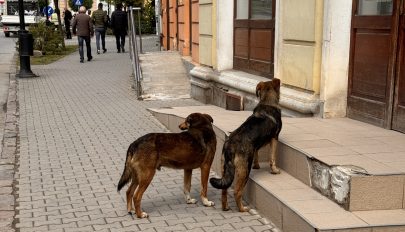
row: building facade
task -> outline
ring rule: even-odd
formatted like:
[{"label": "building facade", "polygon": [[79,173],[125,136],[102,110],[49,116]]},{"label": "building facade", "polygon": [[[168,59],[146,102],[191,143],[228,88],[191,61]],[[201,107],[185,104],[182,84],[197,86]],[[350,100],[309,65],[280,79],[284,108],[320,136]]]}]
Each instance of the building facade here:
[{"label": "building facade", "polygon": [[[192,61],[198,64],[190,71],[193,97],[203,102],[218,105],[225,108],[236,110],[252,109],[256,103],[255,95],[255,87],[258,82],[276,77],[282,80],[281,96],[281,104],[286,114],[298,116],[312,116],[325,118],[345,116],[386,128],[405,132],[405,85],[403,53],[404,37],[404,2],[400,0],[229,0],[187,0],[180,1],[168,0],[174,9],[178,3],[194,5],[190,25],[198,25],[198,29],[190,26],[191,43],[186,41],[179,31],[172,32],[170,40],[174,43],[172,47],[162,44],[169,50],[179,50],[184,55],[192,55]],[[170,23],[181,22],[186,14],[173,12],[173,16],[178,18]],[[185,27],[177,26],[180,31]],[[187,48],[190,53],[184,52]],[[194,47],[196,40],[198,45]]]}]

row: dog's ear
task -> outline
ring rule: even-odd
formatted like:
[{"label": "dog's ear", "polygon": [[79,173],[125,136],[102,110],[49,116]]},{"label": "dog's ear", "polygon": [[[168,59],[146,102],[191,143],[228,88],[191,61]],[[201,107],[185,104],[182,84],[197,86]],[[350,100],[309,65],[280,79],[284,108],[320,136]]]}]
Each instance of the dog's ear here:
[{"label": "dog's ear", "polygon": [[263,83],[262,81],[258,83],[256,87],[256,96],[259,97],[260,97],[260,92],[264,86],[264,81]]},{"label": "dog's ear", "polygon": [[281,83],[280,81],[281,80],[277,78],[273,78],[272,81],[272,85],[274,89],[278,92],[279,92]]},{"label": "dog's ear", "polygon": [[206,114],[203,114],[203,116],[204,116],[208,119],[209,119],[210,122],[213,123],[213,119],[210,115]]}]

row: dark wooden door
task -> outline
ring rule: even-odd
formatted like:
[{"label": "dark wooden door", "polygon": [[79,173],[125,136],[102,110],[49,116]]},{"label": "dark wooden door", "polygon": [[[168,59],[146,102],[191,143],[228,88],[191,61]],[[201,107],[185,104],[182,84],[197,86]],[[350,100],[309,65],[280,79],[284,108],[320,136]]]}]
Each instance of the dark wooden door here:
[{"label": "dark wooden door", "polygon": [[274,36],[275,14],[275,0],[235,0],[234,39],[234,68],[237,69],[266,77],[272,77],[274,73]]},{"label": "dark wooden door", "polygon": [[[403,72],[399,71],[398,65],[403,66],[403,59],[402,48],[404,43],[402,37],[402,32],[399,34],[399,22],[400,9],[402,5],[402,0],[353,0],[353,6],[349,74],[348,103],[348,116],[352,118],[390,129],[396,129],[400,128],[395,124],[404,124],[403,117],[403,112],[405,99],[404,94],[404,83],[401,83]],[[398,103],[394,105],[394,96]]]},{"label": "dark wooden door", "polygon": [[398,43],[397,70],[397,74],[395,80],[394,101],[393,114],[392,125],[392,129],[400,131],[405,133],[405,14],[405,1],[402,1],[402,4],[400,4],[399,17],[399,29],[398,34],[399,32]]}]

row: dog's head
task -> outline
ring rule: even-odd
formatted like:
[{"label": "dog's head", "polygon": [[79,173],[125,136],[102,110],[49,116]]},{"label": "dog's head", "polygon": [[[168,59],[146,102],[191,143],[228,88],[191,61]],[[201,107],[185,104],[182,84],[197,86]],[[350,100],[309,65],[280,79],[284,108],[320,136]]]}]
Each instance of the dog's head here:
[{"label": "dog's head", "polygon": [[257,87],[256,88],[256,96],[259,98],[260,102],[266,103],[269,104],[278,104],[280,95],[280,80],[274,77],[271,81],[263,82],[258,83]]},{"label": "dog's head", "polygon": [[193,113],[188,116],[187,117],[184,122],[179,125],[179,128],[182,130],[186,130],[192,128],[209,125],[211,125],[212,122],[213,124],[213,120],[211,116],[207,114],[197,113]]}]

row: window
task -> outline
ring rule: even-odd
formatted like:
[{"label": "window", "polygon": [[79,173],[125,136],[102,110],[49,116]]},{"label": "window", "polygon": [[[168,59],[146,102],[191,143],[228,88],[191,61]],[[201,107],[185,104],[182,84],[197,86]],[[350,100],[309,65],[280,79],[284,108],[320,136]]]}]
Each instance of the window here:
[{"label": "window", "polygon": [[252,0],[251,3],[251,18],[254,19],[271,19],[272,17],[272,0]]},{"label": "window", "polygon": [[393,0],[359,0],[358,4],[357,15],[361,16],[365,16],[370,15],[368,16],[375,15],[392,15],[393,4]]}]

